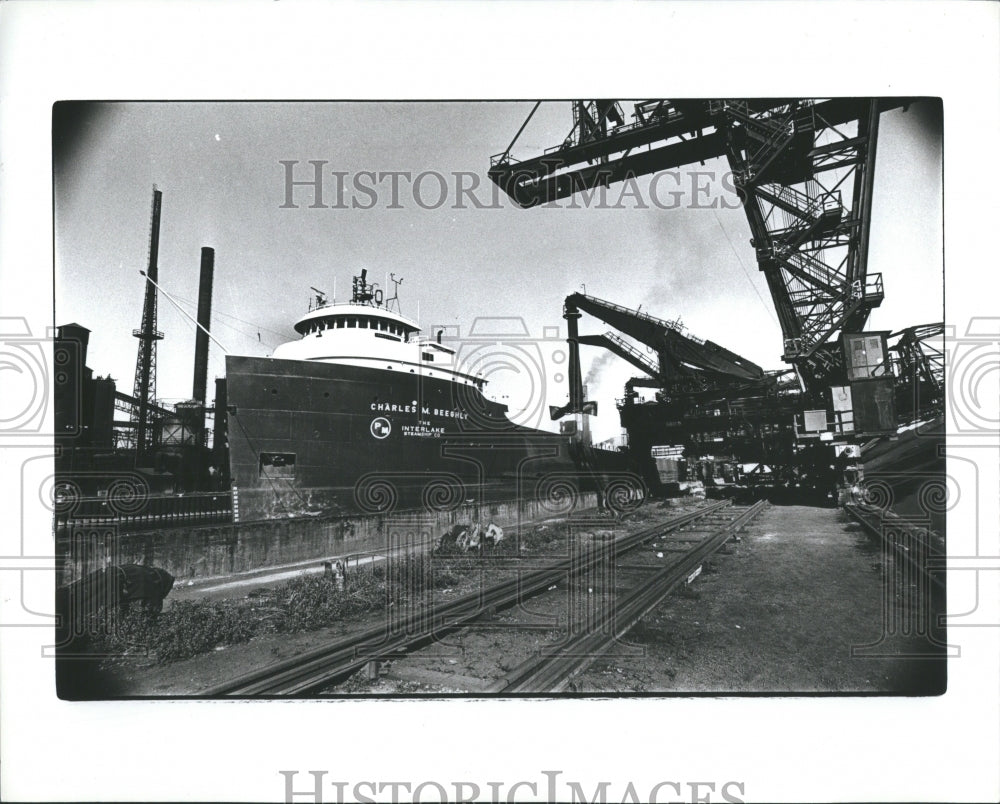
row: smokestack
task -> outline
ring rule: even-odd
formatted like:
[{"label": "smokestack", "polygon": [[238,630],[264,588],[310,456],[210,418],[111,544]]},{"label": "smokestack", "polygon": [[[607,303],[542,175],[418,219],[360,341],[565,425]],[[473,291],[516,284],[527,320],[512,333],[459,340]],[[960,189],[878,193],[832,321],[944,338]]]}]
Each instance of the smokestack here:
[{"label": "smokestack", "polygon": [[214,248],[204,246],[201,251],[201,261],[197,321],[199,325],[197,329],[194,361],[193,398],[197,401],[204,403],[206,399],[208,363],[209,337],[207,332],[210,328],[211,303],[214,267]]}]

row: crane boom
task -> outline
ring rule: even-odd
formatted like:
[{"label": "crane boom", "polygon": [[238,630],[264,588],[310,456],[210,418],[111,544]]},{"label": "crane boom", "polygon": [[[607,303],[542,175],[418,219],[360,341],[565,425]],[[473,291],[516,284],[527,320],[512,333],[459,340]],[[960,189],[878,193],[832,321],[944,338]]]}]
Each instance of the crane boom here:
[{"label": "crane boom", "polygon": [[[841,98],[816,101],[781,99],[750,100],[652,100],[635,102],[631,122],[626,123],[619,104],[612,101],[573,102],[574,124],[564,143],[521,162],[511,155],[517,138],[506,151],[491,158],[489,177],[522,207],[528,208],[624,180],[725,156],[749,223],[758,266],[765,277],[783,335],[783,360],[795,367],[805,386],[814,391],[826,386],[842,366],[840,352],[829,345],[838,332],[860,330],[884,297],[881,275],[866,272],[878,122],[881,112],[909,104],[908,98],[866,99]],[[643,324],[633,319],[627,328],[608,322],[639,339]]]},{"label": "crane boom", "polygon": [[[629,362],[654,379],[660,387],[669,392],[679,387],[696,388],[701,391],[718,388],[768,384],[769,380],[760,366],[711,341],[704,341],[684,332],[680,324],[584,294],[576,293],[566,297],[564,305],[564,318],[568,321],[570,401],[565,407],[552,409],[552,417],[556,419],[568,413],[583,413],[594,404],[584,401],[579,358],[579,345],[601,346]],[[656,356],[655,362],[635,348],[624,339],[611,332],[594,336],[579,336],[577,321],[584,311],[647,346]]]}]

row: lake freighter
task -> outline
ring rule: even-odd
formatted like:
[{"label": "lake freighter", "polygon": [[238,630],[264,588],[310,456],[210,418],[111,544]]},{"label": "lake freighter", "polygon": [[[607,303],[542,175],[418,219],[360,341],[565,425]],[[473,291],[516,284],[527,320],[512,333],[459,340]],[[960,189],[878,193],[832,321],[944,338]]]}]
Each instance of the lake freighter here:
[{"label": "lake freighter", "polygon": [[606,485],[609,471],[624,470],[624,455],[590,449],[574,438],[520,426],[507,419],[507,406],[485,398],[485,378],[465,371],[455,350],[437,337],[422,337],[417,323],[391,309],[363,272],[354,278],[351,302],[329,304],[321,294],[294,326],[301,338],[278,346],[271,357],[226,356],[230,474],[237,493],[239,520],[337,513],[452,508],[465,502],[535,497],[561,498]]}]

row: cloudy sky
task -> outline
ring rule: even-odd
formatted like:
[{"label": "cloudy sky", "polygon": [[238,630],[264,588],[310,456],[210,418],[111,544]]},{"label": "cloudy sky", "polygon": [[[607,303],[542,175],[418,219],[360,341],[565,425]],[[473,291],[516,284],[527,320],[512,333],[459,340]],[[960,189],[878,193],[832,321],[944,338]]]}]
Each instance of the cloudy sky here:
[{"label": "cloudy sky", "polygon": [[[682,322],[697,336],[715,341],[768,368],[780,368],[781,337],[764,280],[756,268],[745,217],[717,182],[684,173],[658,186],[682,193],[679,209],[638,208],[649,197],[648,180],[638,182],[639,199],[609,188],[610,209],[556,207],[521,210],[505,197],[496,199],[485,175],[490,155],[504,150],[533,106],[532,102],[464,103],[150,103],[59,105],[54,120],[56,324],[77,322],[92,330],[88,364],[99,374],[116,378],[119,389],[131,394],[137,342],[130,333],[140,325],[153,184],[163,192],[159,266],[161,286],[194,315],[201,246],[216,248],[212,332],[230,353],[264,355],[294,336],[291,323],[306,310],[312,285],[344,299],[352,275],[364,268],[379,283],[389,271],[404,279],[400,292],[403,313],[464,338],[522,327],[530,340],[504,349],[521,356],[491,375],[492,392],[541,426],[543,405],[565,402],[562,300],[577,290]],[[870,318],[871,329],[890,329],[942,319],[941,129],[926,104],[883,114],[879,138],[869,271],[883,273],[887,300]],[[158,396],[172,402],[190,397],[195,327],[163,297],[159,307]],[[633,369],[585,346],[582,363],[601,411],[593,427],[599,440],[620,432],[614,402]],[[572,123],[568,103],[544,103],[519,139],[515,154],[526,158],[563,141]],[[312,208],[312,189],[295,188],[292,208],[286,208],[286,166],[290,159],[296,180],[312,178],[311,160],[324,160],[323,208]],[[394,199],[390,180],[359,175],[406,171]],[[224,375],[223,354],[212,343],[209,374]],[[584,317],[581,332],[603,332],[602,323]],[[694,202],[693,181],[713,188]],[[723,159],[695,169],[723,173]],[[334,171],[346,174],[340,198]],[[411,179],[427,171],[416,192]],[[354,189],[355,180],[378,193]],[[458,182],[471,191],[459,197]]]}]

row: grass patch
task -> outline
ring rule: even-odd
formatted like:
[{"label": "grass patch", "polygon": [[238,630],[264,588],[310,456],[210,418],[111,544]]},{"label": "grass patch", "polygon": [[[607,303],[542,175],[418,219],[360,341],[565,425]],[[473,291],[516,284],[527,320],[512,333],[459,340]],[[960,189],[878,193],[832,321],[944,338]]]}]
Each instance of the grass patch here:
[{"label": "grass patch", "polygon": [[88,645],[90,652],[113,657],[148,656],[163,664],[195,656],[222,646],[244,643],[257,636],[311,631],[331,626],[351,617],[381,610],[414,599],[430,590],[457,586],[482,567],[478,557],[460,557],[434,560],[428,555],[411,555],[403,559],[351,569],[342,586],[326,575],[301,576],[241,600],[177,602],[158,615],[136,609],[127,611],[101,609],[91,617]]}]

